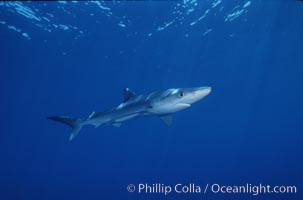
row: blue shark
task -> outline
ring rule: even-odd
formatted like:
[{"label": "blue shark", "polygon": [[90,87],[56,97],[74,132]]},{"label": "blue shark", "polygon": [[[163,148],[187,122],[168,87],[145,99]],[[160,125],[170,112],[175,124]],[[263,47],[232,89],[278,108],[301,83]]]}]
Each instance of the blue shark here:
[{"label": "blue shark", "polygon": [[111,109],[104,112],[92,112],[87,119],[83,120],[79,118],[75,118],[66,116],[52,116],[48,117],[48,119],[66,124],[72,128],[71,135],[70,133],[69,141],[73,140],[78,133],[84,125],[92,125],[96,128],[102,125],[107,124],[112,125],[118,127],[124,122],[134,118],[145,116],[159,116],[168,127],[172,122],[172,114],[176,113],[189,107],[194,103],[199,101],[208,95],[211,91],[211,87],[196,87],[194,88],[175,88],[169,89],[162,91],[158,91],[145,95],[137,95],[128,88],[124,89],[124,101],[116,107]]}]

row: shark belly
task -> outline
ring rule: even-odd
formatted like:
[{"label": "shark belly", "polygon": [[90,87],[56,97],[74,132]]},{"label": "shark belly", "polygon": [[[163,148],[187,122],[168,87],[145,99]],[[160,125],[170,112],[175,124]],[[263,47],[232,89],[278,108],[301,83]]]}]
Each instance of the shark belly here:
[{"label": "shark belly", "polygon": [[119,122],[120,123],[131,119],[136,117],[140,115],[140,113],[134,113],[132,114],[131,114],[119,117],[113,120],[113,122]]}]

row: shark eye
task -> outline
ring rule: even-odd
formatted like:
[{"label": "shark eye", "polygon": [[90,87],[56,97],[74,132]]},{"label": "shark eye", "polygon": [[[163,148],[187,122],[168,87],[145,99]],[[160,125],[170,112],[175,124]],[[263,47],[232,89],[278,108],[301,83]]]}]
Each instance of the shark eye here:
[{"label": "shark eye", "polygon": [[180,92],[179,95],[179,97],[183,97],[184,96],[184,92]]}]

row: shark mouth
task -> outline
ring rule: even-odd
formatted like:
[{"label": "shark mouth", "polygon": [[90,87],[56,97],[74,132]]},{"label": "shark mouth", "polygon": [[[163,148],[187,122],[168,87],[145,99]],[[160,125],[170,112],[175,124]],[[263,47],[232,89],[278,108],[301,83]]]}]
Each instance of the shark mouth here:
[{"label": "shark mouth", "polygon": [[191,104],[185,103],[179,103],[176,105],[182,107],[186,108],[191,106]]}]

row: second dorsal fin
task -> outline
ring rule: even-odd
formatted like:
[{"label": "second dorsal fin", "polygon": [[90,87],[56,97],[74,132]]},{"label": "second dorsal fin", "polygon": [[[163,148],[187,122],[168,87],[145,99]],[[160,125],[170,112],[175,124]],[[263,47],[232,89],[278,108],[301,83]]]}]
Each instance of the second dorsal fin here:
[{"label": "second dorsal fin", "polygon": [[124,91],[124,102],[126,102],[133,97],[137,95],[128,88],[125,88]]}]

